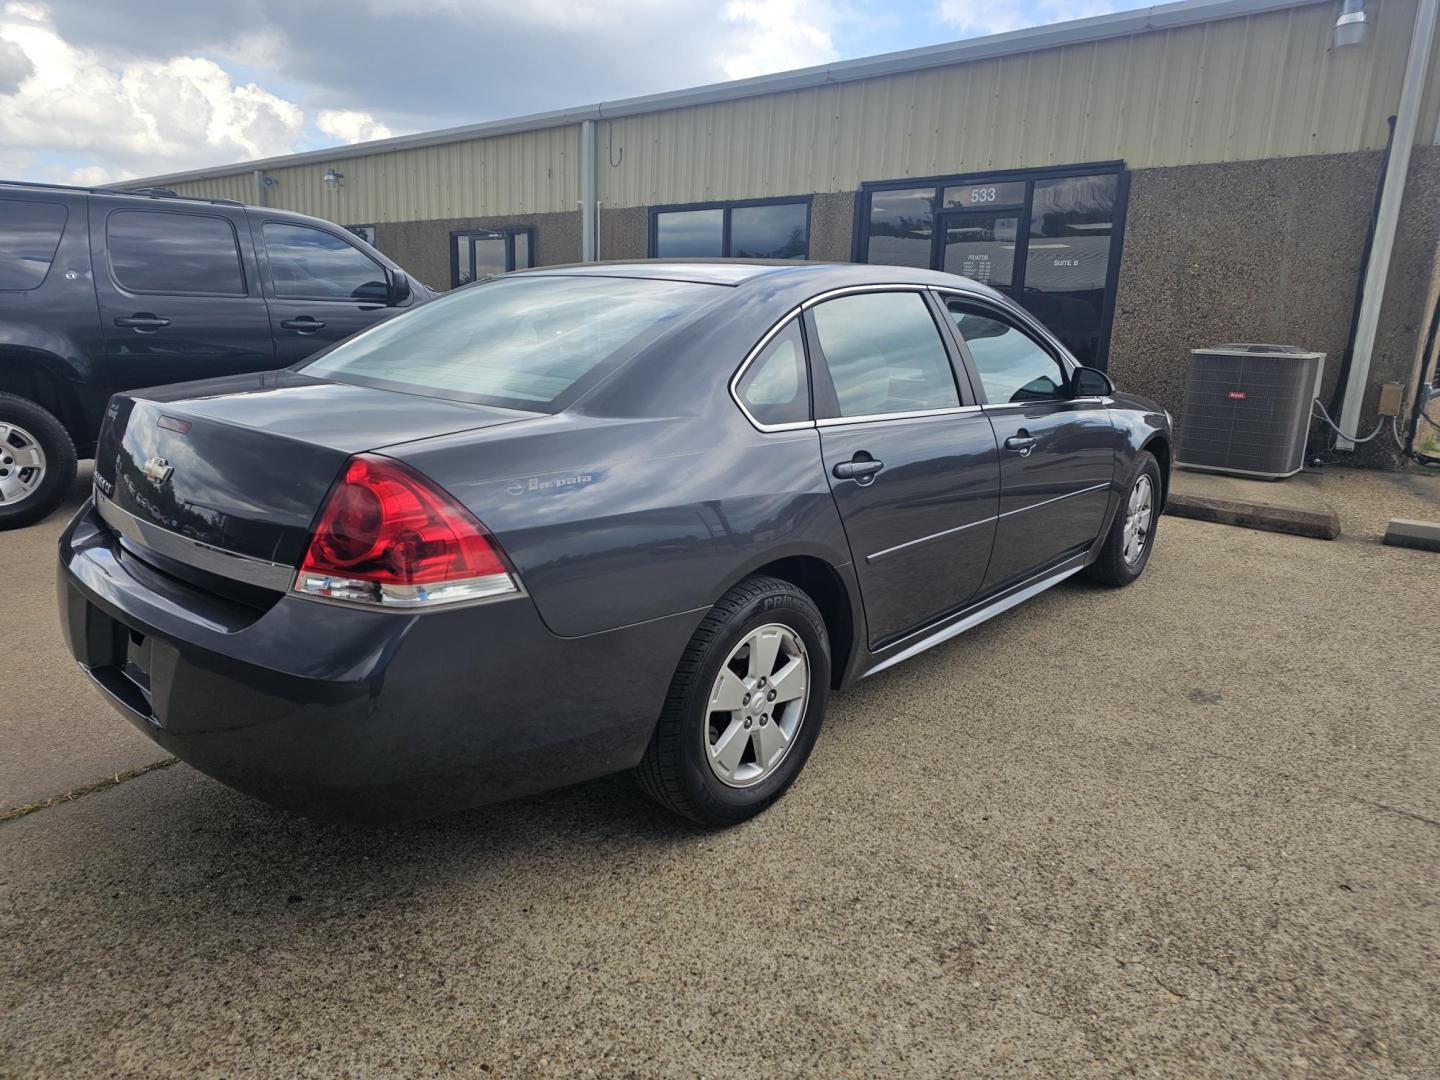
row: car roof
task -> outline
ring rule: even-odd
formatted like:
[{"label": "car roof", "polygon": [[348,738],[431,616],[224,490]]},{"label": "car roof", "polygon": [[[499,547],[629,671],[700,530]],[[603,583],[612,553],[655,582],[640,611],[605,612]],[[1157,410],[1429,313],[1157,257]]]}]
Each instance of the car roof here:
[{"label": "car roof", "polygon": [[526,276],[598,276],[698,282],[736,287],[752,284],[763,287],[779,285],[798,286],[807,283],[826,289],[857,285],[907,284],[961,288],[972,293],[997,298],[1001,295],[991,288],[973,280],[934,270],[879,264],[778,260],[696,259],[649,259],[606,261],[542,267],[519,272]]}]

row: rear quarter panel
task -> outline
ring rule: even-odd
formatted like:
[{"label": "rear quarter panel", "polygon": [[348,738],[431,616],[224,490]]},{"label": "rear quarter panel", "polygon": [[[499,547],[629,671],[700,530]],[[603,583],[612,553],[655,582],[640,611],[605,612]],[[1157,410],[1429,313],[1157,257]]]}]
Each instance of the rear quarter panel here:
[{"label": "rear quarter panel", "polygon": [[710,606],[735,582],[767,562],[795,555],[812,555],[840,567],[851,560],[823,471],[815,429],[763,434],[750,427],[721,386],[722,400],[693,414],[649,419],[603,417],[564,413],[498,430],[438,438],[385,451],[419,468],[449,490],[499,538],[551,631],[563,636],[578,636]]}]

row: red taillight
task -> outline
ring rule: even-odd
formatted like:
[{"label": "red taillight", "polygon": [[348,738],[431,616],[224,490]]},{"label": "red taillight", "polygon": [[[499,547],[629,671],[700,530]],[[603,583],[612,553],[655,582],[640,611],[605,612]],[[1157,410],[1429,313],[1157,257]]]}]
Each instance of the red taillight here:
[{"label": "red taillight", "polygon": [[402,464],[382,457],[362,455],[352,458],[327,497],[296,579],[295,589],[305,595],[395,607],[422,607],[518,592],[518,587],[489,532],[451,496]]}]

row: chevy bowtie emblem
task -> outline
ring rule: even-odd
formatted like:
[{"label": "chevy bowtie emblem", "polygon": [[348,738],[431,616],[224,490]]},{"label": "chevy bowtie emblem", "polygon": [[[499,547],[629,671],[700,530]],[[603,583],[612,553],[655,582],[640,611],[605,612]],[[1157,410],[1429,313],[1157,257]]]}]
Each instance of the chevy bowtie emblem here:
[{"label": "chevy bowtie emblem", "polygon": [[165,458],[156,456],[147,460],[142,467],[143,474],[157,484],[161,484],[168,480],[173,472],[173,467]]}]

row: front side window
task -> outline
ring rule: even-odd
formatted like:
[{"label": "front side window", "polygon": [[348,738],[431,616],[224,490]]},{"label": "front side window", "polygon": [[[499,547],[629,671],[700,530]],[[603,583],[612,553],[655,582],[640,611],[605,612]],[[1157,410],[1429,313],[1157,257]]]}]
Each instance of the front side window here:
[{"label": "front side window", "polygon": [[959,331],[968,348],[990,404],[1023,403],[1067,398],[1064,371],[1059,362],[1033,339],[1015,326],[988,315],[966,310],[963,306],[951,304],[949,309]]},{"label": "front side window", "polygon": [[262,227],[276,296],[289,299],[356,300],[383,303],[388,299],[388,284],[384,271],[375,261],[339,237],[319,229],[286,223],[268,222]]},{"label": "front side window", "polygon": [[0,290],[28,290],[36,288],[45,280],[59,244],[67,218],[67,210],[63,204],[14,200],[0,200]]},{"label": "front side window", "polygon": [[497,279],[450,295],[368,330],[302,367],[305,373],[327,379],[449,399],[540,411],[555,411],[694,310],[724,294],[723,285],[613,278],[523,276]]},{"label": "front side window", "polygon": [[214,216],[158,211],[127,211],[114,211],[107,220],[107,248],[112,275],[121,288],[131,292],[177,295],[244,295],[246,291],[236,233],[229,220]]},{"label": "front side window", "polygon": [[720,257],[782,259],[805,259],[808,254],[808,204],[803,201],[781,203],[743,204],[691,209],[655,211],[654,219],[653,257],[694,258]]},{"label": "front side window", "polygon": [[840,416],[866,416],[923,411],[959,406],[959,398],[947,352],[924,298],[917,292],[851,294],[824,302],[813,309],[818,340],[835,393]]},{"label": "front side window", "polygon": [[785,328],[775,335],[751,364],[737,384],[737,393],[750,415],[760,424],[773,425],[808,421],[810,417],[809,383],[803,343],[798,321],[792,320]]}]

